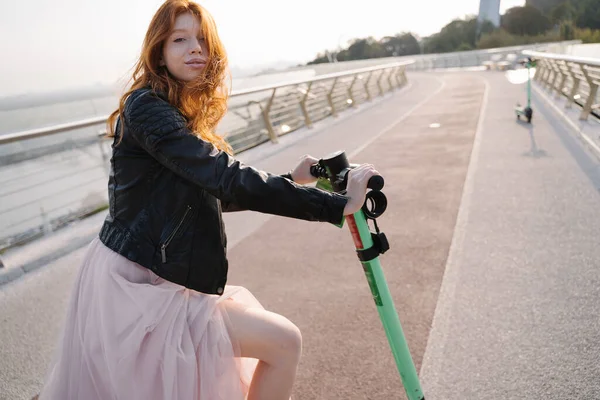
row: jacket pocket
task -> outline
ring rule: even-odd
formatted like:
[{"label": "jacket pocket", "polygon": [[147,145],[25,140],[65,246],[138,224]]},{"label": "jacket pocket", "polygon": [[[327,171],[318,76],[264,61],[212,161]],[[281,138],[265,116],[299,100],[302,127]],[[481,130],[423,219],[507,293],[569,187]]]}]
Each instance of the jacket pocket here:
[{"label": "jacket pocket", "polygon": [[161,245],[161,256],[163,264],[167,262],[166,256],[166,252],[167,248],[176,235],[179,231],[183,225],[186,219],[191,211],[191,207],[187,204],[184,214],[178,222],[176,226]]}]

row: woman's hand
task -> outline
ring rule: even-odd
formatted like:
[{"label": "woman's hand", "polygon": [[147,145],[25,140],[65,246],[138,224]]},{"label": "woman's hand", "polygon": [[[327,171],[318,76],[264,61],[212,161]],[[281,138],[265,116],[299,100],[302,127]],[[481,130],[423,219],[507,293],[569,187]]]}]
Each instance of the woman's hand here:
[{"label": "woman's hand", "polygon": [[[352,169],[348,173],[348,177],[346,189],[346,195],[349,199],[344,209],[344,215],[350,215],[359,211],[362,207],[365,201],[368,181],[371,177],[379,174],[372,164],[362,164]],[[304,155],[298,164],[291,173],[293,181],[302,185],[314,182],[318,179],[310,174],[310,166],[318,163],[319,160],[309,155]]]},{"label": "woman's hand", "polygon": [[318,159],[308,155],[304,155],[300,160],[297,166],[291,171],[292,180],[296,183],[303,185],[315,182],[318,179],[310,174],[310,168],[311,166],[318,163]]},{"label": "woman's hand", "polygon": [[379,175],[378,171],[370,164],[362,164],[357,167],[352,169],[348,173],[348,177],[346,191],[346,195],[349,199],[345,207],[344,212],[345,216],[353,214],[359,211],[362,207],[365,201],[368,181],[372,176]]}]

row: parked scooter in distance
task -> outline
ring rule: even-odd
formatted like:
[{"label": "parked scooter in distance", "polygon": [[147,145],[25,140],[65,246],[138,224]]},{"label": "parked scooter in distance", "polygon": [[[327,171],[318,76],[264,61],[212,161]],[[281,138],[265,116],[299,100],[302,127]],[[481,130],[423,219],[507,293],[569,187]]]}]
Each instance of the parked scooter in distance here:
[{"label": "parked scooter in distance", "polygon": [[524,65],[527,69],[527,106],[523,107],[518,103],[515,109],[517,119],[521,119],[521,115],[525,117],[528,123],[531,123],[533,112],[531,105],[531,68],[535,68],[537,60],[530,57],[520,61],[519,64]]}]

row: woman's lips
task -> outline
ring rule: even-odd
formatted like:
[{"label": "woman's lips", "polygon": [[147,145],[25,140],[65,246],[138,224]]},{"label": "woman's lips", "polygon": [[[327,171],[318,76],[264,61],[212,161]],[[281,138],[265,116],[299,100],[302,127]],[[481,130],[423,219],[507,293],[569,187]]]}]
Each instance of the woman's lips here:
[{"label": "woman's lips", "polygon": [[202,68],[206,66],[206,62],[201,60],[193,60],[185,63],[188,66],[192,68]]}]

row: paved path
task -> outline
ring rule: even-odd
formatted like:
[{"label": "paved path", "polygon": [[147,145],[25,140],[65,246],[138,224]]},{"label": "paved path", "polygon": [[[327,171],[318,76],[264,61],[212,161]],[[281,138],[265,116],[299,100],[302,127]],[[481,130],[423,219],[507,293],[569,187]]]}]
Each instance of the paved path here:
[{"label": "paved path", "polygon": [[[296,392],[299,399],[392,399],[403,391],[392,357],[363,273],[355,254],[349,232],[327,225],[273,218],[253,235],[238,244],[231,252],[232,268],[231,283],[245,284],[268,308],[287,316],[299,326],[303,333],[304,349]],[[407,338],[418,366],[424,351],[453,230],[485,85],[482,79],[475,76],[449,75],[441,78],[443,85],[440,92],[359,152],[352,160],[359,163],[373,161],[386,180],[385,192],[389,200],[388,209],[379,224],[391,243],[391,249],[381,259],[390,289],[394,297]],[[435,123],[441,124],[440,128],[430,128]]]},{"label": "paved path", "polygon": [[[314,129],[287,135],[279,146],[267,145],[243,154],[240,158],[258,167],[276,173],[286,172],[303,153],[319,156],[344,148],[355,162],[373,162],[386,178],[386,192],[390,205],[380,224],[392,246],[381,261],[428,399],[483,399],[600,398],[594,377],[598,377],[598,275],[593,267],[598,251],[594,245],[598,232],[598,163],[545,103],[536,100],[533,127],[517,124],[511,110],[516,100],[523,97],[523,86],[510,86],[500,72],[443,74],[410,73],[411,86],[333,122],[323,122]],[[225,215],[230,244],[230,283],[247,286],[268,309],[284,314],[302,328],[304,349],[295,392],[296,399],[403,399],[403,391],[362,270],[357,261],[347,229],[247,212]],[[66,299],[83,250],[79,250],[0,288],[0,399],[29,399],[39,388],[61,325]],[[98,221],[90,220],[86,229],[73,227],[89,233]]]},{"label": "paved path", "polygon": [[600,248],[597,244],[600,230],[599,164],[562,120],[537,95],[533,105],[535,114],[532,127],[511,121],[506,105],[523,95],[522,87],[506,85],[502,74],[489,74],[488,81],[487,109],[475,147],[450,257],[446,270],[423,370],[423,380],[427,387],[427,399],[600,399],[600,274]]}]

